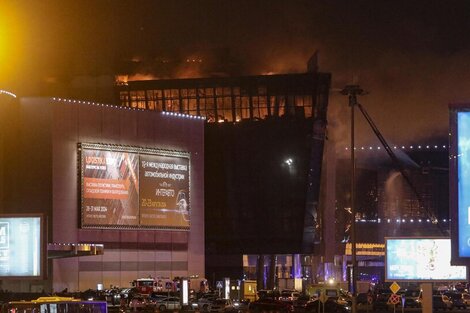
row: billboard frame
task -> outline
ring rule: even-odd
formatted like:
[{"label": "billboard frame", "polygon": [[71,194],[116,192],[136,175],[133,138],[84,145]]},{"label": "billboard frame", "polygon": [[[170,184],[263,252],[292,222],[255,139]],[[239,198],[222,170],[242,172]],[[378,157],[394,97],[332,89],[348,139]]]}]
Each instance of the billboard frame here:
[{"label": "billboard frame", "polygon": [[40,248],[39,250],[41,254],[39,259],[40,263],[40,275],[34,276],[0,276],[0,280],[44,280],[48,278],[47,271],[47,236],[48,238],[47,222],[45,214],[41,213],[16,213],[12,214],[7,213],[3,214],[0,214],[0,218],[39,218],[40,224],[40,235],[39,244]]},{"label": "billboard frame", "polygon": [[[77,157],[78,195],[78,206],[80,210],[79,228],[86,229],[104,229],[127,230],[159,230],[182,231],[190,231],[191,219],[189,219],[188,226],[181,227],[175,226],[142,225],[139,218],[137,225],[113,225],[91,224],[85,224],[84,221],[83,198],[84,192],[83,188],[84,182],[84,171],[82,161],[84,149],[117,152],[124,152],[137,154],[140,162],[140,155],[186,158],[188,159],[188,199],[189,207],[191,207],[191,156],[190,152],[175,150],[169,150],[156,148],[132,146],[118,144],[100,143],[78,142]],[[140,205],[140,193],[138,199],[139,207]]]},{"label": "billboard frame", "polygon": [[[438,236],[424,236],[420,237],[414,236],[406,236],[402,237],[384,237],[385,243],[385,259],[384,257],[385,273],[384,280],[387,282],[416,282],[423,283],[446,282],[456,282],[467,281],[469,277],[468,268],[465,272],[466,278],[464,279],[389,279],[388,276],[388,256],[387,258],[388,250],[388,240],[407,240],[430,239],[430,240],[437,239],[447,239],[451,241],[451,256],[452,254],[452,241],[450,237]],[[450,266],[457,266],[451,262],[450,262]]]},{"label": "billboard frame", "polygon": [[463,265],[470,266],[470,257],[465,257],[461,256],[459,251],[460,243],[459,211],[458,172],[459,168],[458,167],[458,120],[457,122],[459,112],[470,112],[470,103],[451,103],[449,106],[449,206],[451,249],[451,265]]}]

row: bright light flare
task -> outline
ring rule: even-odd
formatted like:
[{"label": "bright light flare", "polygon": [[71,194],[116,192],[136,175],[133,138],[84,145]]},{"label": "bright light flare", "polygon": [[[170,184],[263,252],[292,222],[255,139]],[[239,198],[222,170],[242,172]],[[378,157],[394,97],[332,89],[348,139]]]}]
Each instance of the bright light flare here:
[{"label": "bright light flare", "polygon": [[13,74],[19,63],[23,58],[23,38],[26,21],[17,13],[20,11],[11,4],[2,3],[0,6],[0,79],[4,79]]}]

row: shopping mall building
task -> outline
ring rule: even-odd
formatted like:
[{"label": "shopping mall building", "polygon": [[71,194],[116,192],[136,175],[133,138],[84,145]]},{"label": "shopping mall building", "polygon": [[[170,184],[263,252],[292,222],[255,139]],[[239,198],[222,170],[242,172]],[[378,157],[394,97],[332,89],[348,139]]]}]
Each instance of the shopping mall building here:
[{"label": "shopping mall building", "polygon": [[[133,279],[150,276],[168,279],[195,275],[207,278],[212,285],[226,277],[236,280],[257,279],[259,289],[279,286],[280,282],[295,279],[312,283],[332,278],[346,280],[351,257],[350,240],[350,163],[345,147],[337,147],[327,131],[327,112],[332,74],[319,72],[315,66],[309,66],[306,73],[289,74],[138,81],[119,81],[114,87],[114,106],[79,100],[80,93],[58,98],[17,98],[9,94],[0,94],[0,211],[5,214],[42,214],[47,221],[47,268],[43,272],[46,280],[3,280],[1,288],[21,290],[84,290],[99,285],[129,286]],[[364,155],[375,151],[371,148],[357,153],[357,238],[359,245],[359,275],[361,279],[384,278],[384,236],[436,236],[436,227],[427,222],[429,212],[434,212],[447,227],[446,171],[444,171],[447,149],[423,149],[418,158],[427,165],[415,170],[413,179],[426,200],[425,210],[399,178],[385,155]],[[437,154],[441,157],[437,163],[431,158]]]}]

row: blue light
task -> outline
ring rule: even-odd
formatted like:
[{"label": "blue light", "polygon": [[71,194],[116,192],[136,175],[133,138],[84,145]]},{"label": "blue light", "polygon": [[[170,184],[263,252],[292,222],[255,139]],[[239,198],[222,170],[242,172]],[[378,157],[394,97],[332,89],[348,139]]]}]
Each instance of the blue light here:
[{"label": "blue light", "polygon": [[457,159],[458,204],[458,240],[459,246],[458,253],[460,257],[470,257],[470,206],[470,196],[468,192],[470,185],[470,116],[470,112],[458,112],[457,117],[457,155],[459,156]]}]

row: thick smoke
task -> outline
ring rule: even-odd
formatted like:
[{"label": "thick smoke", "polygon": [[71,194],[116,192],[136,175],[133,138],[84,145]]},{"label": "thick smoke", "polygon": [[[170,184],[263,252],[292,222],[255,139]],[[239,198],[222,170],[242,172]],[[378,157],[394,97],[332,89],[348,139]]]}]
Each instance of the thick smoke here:
[{"label": "thick smoke", "polygon": [[[126,74],[137,79],[285,73],[305,72],[308,58],[319,49],[319,71],[332,73],[332,90],[330,99],[329,136],[337,141],[339,146],[345,146],[349,141],[349,114],[347,98],[337,92],[347,84],[357,83],[370,94],[359,99],[388,141],[399,145],[409,143],[433,144],[436,139],[447,141],[448,117],[447,105],[453,101],[470,101],[470,38],[467,34],[470,24],[467,14],[470,8],[469,1],[436,2],[422,1],[387,2],[367,0],[363,1],[295,1],[273,0],[268,2],[260,0],[240,1],[144,1],[128,2],[93,1],[67,2],[55,0],[34,2],[19,0],[7,12],[22,12],[23,31],[19,34],[25,44],[17,48],[29,56],[16,66],[18,73],[11,82],[3,77],[4,87],[15,86],[19,89],[34,88],[55,81],[68,82],[78,75]],[[378,145],[377,140],[364,120],[357,114],[357,145]],[[134,55],[142,56],[136,62]],[[191,62],[193,58],[203,62]]]}]

